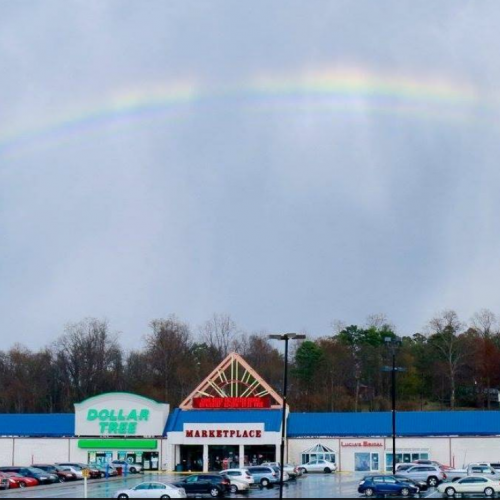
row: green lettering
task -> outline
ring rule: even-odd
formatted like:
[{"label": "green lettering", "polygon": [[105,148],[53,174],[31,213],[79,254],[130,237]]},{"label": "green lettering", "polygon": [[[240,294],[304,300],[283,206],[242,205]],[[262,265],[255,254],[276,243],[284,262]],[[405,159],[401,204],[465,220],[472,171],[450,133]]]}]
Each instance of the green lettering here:
[{"label": "green lettering", "polygon": [[101,422],[103,423],[100,423],[100,434],[102,434],[102,435],[107,433],[107,428],[108,430],[109,423],[105,422]]},{"label": "green lettering", "polygon": [[128,435],[135,435],[137,432],[137,423],[133,422],[134,423],[129,423],[128,428]]},{"label": "green lettering", "polygon": [[149,421],[150,410],[144,409],[140,411],[139,421]]},{"label": "green lettering", "polygon": [[99,412],[99,418],[101,421],[105,421],[109,420],[109,416],[110,414],[109,410],[104,409]]},{"label": "green lettering", "polygon": [[126,435],[127,433],[127,423],[125,422],[123,422],[119,424],[119,428],[118,433],[120,435]]},{"label": "green lettering", "polygon": [[125,421],[126,419],[124,415],[124,410],[122,409],[123,410],[119,410],[118,419],[118,421]]},{"label": "green lettering", "polygon": [[132,410],[129,414],[127,420],[133,420],[137,421],[138,417],[137,414],[137,410]]},{"label": "green lettering", "polygon": [[116,415],[115,410],[111,410],[109,419],[111,420],[109,421],[116,422],[117,420],[117,419]]},{"label": "green lettering", "polygon": [[94,421],[98,418],[98,414],[97,410],[94,409],[90,409],[88,412],[87,419],[89,422]]},{"label": "green lettering", "polygon": [[111,422],[109,425],[109,434],[117,434],[118,432],[119,424],[115,422]]}]

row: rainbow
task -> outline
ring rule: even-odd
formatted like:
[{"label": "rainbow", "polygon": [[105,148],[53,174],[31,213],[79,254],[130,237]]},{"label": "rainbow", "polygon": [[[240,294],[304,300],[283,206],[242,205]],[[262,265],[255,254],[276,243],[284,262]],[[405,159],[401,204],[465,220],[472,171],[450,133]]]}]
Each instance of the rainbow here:
[{"label": "rainbow", "polygon": [[[472,86],[444,79],[420,79],[398,76],[379,75],[358,69],[336,71],[305,72],[298,76],[278,75],[261,75],[240,85],[231,85],[215,88],[192,81],[186,81],[176,85],[163,84],[147,85],[134,89],[115,93],[98,102],[70,110],[64,109],[54,117],[10,130],[0,130],[0,156],[28,145],[63,139],[69,135],[76,135],[110,124],[161,116],[173,110],[186,110],[225,103],[258,110],[273,108],[338,113],[385,114],[410,117],[419,120],[434,120],[458,123],[469,120],[471,116],[476,116],[478,109],[491,109],[493,103],[486,104]],[[498,102],[494,102],[493,106],[498,108]]]}]

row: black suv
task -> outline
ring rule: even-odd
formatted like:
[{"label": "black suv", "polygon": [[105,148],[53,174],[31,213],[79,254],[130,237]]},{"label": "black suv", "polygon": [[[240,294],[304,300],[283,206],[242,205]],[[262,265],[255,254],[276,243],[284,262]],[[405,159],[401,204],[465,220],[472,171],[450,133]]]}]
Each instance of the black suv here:
[{"label": "black suv", "polygon": [[176,487],[184,489],[187,495],[198,495],[207,494],[214,498],[223,497],[230,492],[231,483],[227,477],[222,475],[212,475],[204,474],[202,475],[193,475],[188,477],[184,480],[175,484]]},{"label": "black suv", "polygon": [[59,478],[56,474],[52,474],[42,470],[32,467],[1,467],[0,472],[9,473],[14,473],[18,475],[18,476],[31,478],[37,480],[40,484],[44,485],[58,483],[60,482]]}]

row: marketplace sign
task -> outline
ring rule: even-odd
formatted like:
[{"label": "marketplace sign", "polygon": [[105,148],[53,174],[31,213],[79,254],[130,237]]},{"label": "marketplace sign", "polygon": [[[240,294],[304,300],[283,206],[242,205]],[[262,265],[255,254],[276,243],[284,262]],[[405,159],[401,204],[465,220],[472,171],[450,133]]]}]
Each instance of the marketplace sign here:
[{"label": "marketplace sign", "polygon": [[264,424],[224,424],[184,424],[184,444],[219,444],[219,445],[244,443],[249,444],[261,444],[266,437],[265,428]]},{"label": "marketplace sign", "polygon": [[136,395],[125,393],[112,393],[91,398],[75,406],[75,435],[82,437],[134,436],[143,437],[155,437],[162,436],[168,419],[169,411],[169,405],[160,404],[152,400]]}]

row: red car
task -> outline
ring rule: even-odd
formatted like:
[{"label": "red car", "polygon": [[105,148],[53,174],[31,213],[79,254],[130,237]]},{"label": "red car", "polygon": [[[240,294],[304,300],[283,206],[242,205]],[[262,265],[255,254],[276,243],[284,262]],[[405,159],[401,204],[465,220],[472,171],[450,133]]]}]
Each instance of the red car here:
[{"label": "red car", "polygon": [[0,478],[7,478],[9,482],[9,489],[17,489],[22,488],[33,487],[38,486],[39,482],[35,479],[27,477],[18,476],[12,473],[0,473]]}]

